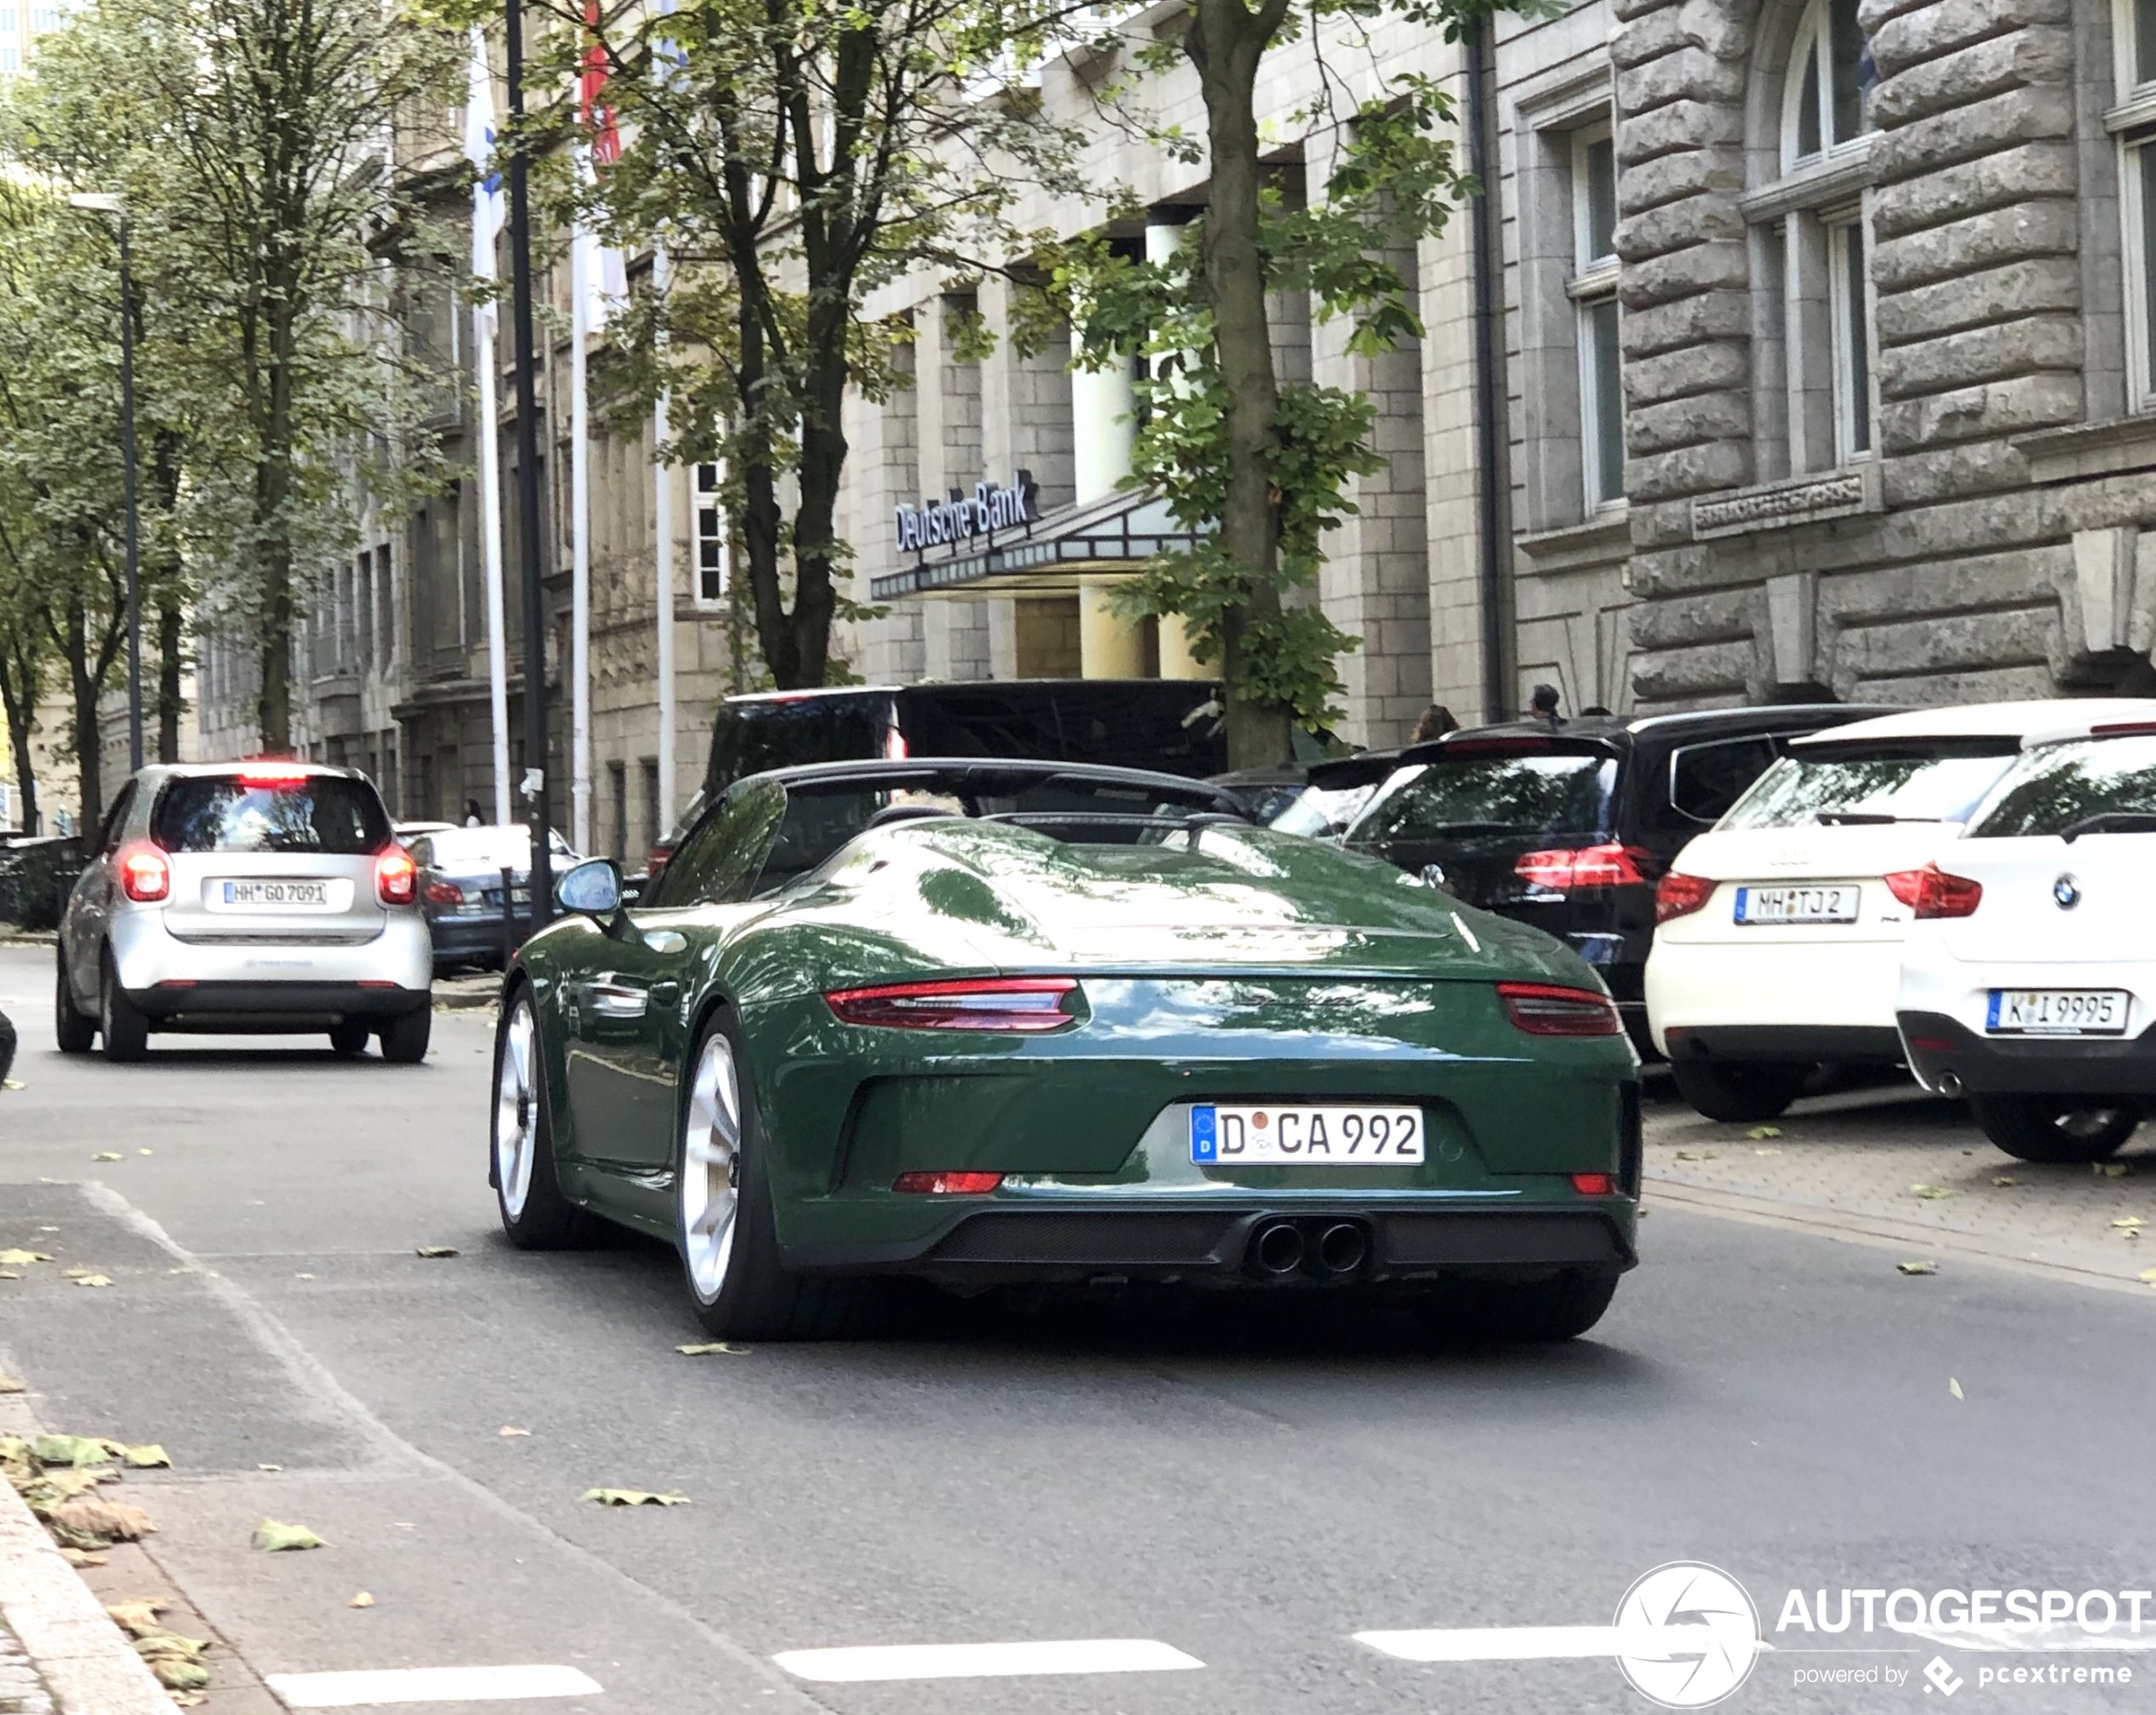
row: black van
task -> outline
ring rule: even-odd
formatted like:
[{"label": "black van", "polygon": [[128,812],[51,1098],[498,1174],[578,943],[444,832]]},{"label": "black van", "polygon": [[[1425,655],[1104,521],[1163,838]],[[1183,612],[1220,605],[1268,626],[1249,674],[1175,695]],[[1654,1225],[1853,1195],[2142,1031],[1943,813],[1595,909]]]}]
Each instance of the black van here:
[{"label": "black van", "polygon": [[1226,742],[1220,719],[1220,685],[1204,680],[1036,679],[936,683],[897,687],[847,687],[744,694],[726,699],[716,710],[710,761],[700,793],[649,856],[651,872],[662,869],[681,833],[734,779],[783,767],[853,759],[976,756],[1113,765],[1207,778],[1226,768]]},{"label": "black van", "polygon": [[1461,730],[1400,752],[1399,765],[1342,835],[1345,848],[1384,858],[1440,886],[1469,903],[1539,927],[1568,942],[1603,974],[1642,1052],[1651,1054],[1643,997],[1643,973],[1655,926],[1654,886],[1687,842],[1717,820],[1795,737],[1895,710],[1837,704],[1723,709],[1633,718],[1584,718],[1558,725],[1536,719]]}]

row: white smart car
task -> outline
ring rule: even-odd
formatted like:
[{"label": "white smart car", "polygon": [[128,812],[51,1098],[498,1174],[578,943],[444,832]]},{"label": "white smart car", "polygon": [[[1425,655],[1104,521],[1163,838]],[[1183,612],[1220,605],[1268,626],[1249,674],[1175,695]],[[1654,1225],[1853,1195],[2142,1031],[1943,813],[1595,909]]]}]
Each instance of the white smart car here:
[{"label": "white smart car", "polygon": [[1905,1057],[1895,1021],[1903,946],[1927,869],[2018,757],[2025,737],[2074,722],[2124,723],[2156,719],[2156,701],[2092,700],[1992,704],[1912,711],[1862,721],[1798,739],[1711,830],[1690,842],[1658,886],[1656,935],[1645,973],[1645,997],[1655,1043],[1668,1057],[1681,1094],[1706,1116],[1732,1122],[1768,1119],[1786,1108],[1822,1062],[1896,1065]]},{"label": "white smart car", "polygon": [[2137,719],[2101,715],[2036,735],[1958,838],[1923,874],[1901,976],[1897,1019],[1912,1070],[1929,1089],[1968,1098],[1985,1134],[2007,1153],[2030,1161],[2095,1161],[2116,1151],[2156,1106],[2156,922],[2148,908],[2151,877],[2156,877],[2156,705]]}]

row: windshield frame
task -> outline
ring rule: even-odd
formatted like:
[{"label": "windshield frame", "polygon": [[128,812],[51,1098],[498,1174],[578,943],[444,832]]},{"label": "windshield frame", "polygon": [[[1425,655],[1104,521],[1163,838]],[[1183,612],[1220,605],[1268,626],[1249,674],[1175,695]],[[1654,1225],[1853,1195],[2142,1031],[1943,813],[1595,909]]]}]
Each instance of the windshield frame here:
[{"label": "windshield frame", "polygon": [[[1766,769],[1714,825],[1717,832],[1771,832],[1799,828],[1925,823],[1962,826],[1997,785],[2000,775],[2012,769],[2020,751],[2018,739],[2004,734],[1895,737],[1794,745]],[[1794,818],[1777,811],[1774,819],[1758,819],[1763,802],[1785,791],[1791,779],[1806,772],[1867,762],[1889,763],[1904,760],[1916,765],[1911,774],[1884,790],[1877,787],[1832,801],[1811,805],[1803,815]],[[1936,814],[1895,814],[1891,803],[1934,766],[1995,762],[1997,768],[1979,789]],[[1864,808],[1876,799],[1881,801],[1877,812]]]}]

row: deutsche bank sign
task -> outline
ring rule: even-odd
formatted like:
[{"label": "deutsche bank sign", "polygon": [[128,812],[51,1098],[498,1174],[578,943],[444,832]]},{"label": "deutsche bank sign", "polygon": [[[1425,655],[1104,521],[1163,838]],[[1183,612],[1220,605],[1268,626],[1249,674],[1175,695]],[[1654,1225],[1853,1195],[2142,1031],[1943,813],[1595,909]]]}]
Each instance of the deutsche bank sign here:
[{"label": "deutsche bank sign", "polygon": [[915,553],[931,547],[965,542],[976,536],[1037,521],[1037,486],[1028,470],[1020,470],[1009,485],[1001,486],[985,480],[976,484],[970,498],[954,488],[943,501],[924,500],[919,506],[900,504],[894,510],[899,551]]}]

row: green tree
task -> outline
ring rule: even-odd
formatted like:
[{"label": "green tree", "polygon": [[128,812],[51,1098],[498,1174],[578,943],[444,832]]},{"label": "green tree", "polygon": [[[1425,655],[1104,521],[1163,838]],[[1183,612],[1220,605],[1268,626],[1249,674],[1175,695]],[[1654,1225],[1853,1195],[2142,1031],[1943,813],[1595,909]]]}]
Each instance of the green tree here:
[{"label": "green tree", "polygon": [[[399,252],[439,249],[417,208],[418,177],[401,169],[423,143],[414,127],[442,113],[461,87],[458,38],[394,0],[95,0],[41,43],[35,77],[17,100],[19,153],[29,169],[68,186],[119,189],[128,204],[143,266],[143,302],[172,330],[165,368],[171,434],[148,441],[151,492],[182,514],[158,566],[175,571],[191,549],[202,594],[220,626],[251,641],[261,672],[256,719],[265,749],[288,750],[292,741],[291,653],[295,617],[312,577],[351,543],[359,503],[368,496],[392,509],[442,480],[438,451],[419,430],[428,379],[406,372],[391,324],[389,273]],[[181,591],[168,589],[154,603],[157,632],[174,672]],[[177,721],[175,678],[160,678],[160,728]]]},{"label": "green tree", "polygon": [[[1081,334],[1080,362],[1096,367],[1145,355],[1132,485],[1163,491],[1179,520],[1204,537],[1193,551],[1157,560],[1121,593],[1130,611],[1185,617],[1199,659],[1220,661],[1227,689],[1226,725],[1232,766],[1258,766],[1287,756],[1291,721],[1317,728],[1332,719],[1338,655],[1356,644],[1314,606],[1291,599],[1317,579],[1322,531],[1353,509],[1346,483],[1382,466],[1369,444],[1373,408],[1360,392],[1279,380],[1265,301],[1275,291],[1307,292],[1317,319],[1348,319],[1350,351],[1371,355],[1421,333],[1404,276],[1387,258],[1442,229],[1455,205],[1478,188],[1456,163],[1451,98],[1429,77],[1406,72],[1359,101],[1342,95],[1317,53],[1315,98],[1301,118],[1314,129],[1336,129],[1339,145],[1321,193],[1308,201],[1288,194],[1262,161],[1254,90],[1266,54],[1328,31],[1355,37],[1380,24],[1406,19],[1458,41],[1493,7],[1480,0],[1193,0],[1187,29],[1135,53],[1136,69],[1161,74],[1185,59],[1197,75],[1207,118],[1204,144],[1171,127],[1154,131],[1159,145],[1208,165],[1208,205],[1185,244],[1169,261],[1137,261],[1097,240],[1063,247],[1056,258],[1056,282]],[[1143,98],[1143,87],[1114,92],[1126,103]]]}]

